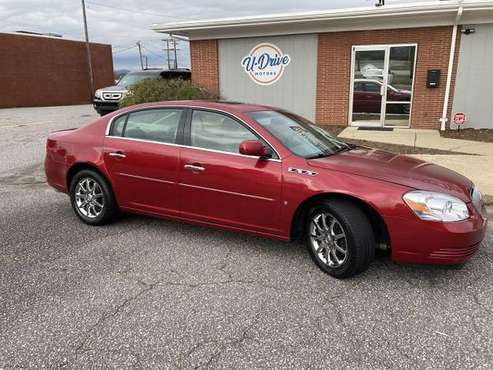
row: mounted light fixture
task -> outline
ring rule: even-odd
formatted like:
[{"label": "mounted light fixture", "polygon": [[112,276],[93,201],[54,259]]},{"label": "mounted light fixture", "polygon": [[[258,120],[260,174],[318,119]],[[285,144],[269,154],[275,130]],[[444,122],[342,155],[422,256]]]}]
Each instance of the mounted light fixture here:
[{"label": "mounted light fixture", "polygon": [[465,27],[461,29],[461,33],[467,35],[475,33],[475,28],[473,27],[465,26]]}]

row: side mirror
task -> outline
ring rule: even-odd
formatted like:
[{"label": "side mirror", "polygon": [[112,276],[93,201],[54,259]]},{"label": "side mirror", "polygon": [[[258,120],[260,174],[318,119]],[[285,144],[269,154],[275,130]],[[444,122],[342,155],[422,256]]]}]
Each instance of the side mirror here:
[{"label": "side mirror", "polygon": [[241,141],[239,148],[239,150],[240,154],[252,156],[258,156],[256,157],[266,158],[270,157],[270,153],[269,155],[267,148],[264,145],[264,144],[257,140],[246,140],[242,142]]}]

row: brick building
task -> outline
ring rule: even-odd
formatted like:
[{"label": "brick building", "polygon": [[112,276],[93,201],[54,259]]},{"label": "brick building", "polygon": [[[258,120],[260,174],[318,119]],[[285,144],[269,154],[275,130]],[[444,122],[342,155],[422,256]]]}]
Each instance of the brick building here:
[{"label": "brick building", "polygon": [[[2,74],[0,93],[0,108],[80,104],[92,102],[86,50],[86,46],[84,42],[75,41],[52,37],[30,35],[10,33],[0,33],[0,70]],[[114,81],[113,72],[112,51],[110,45],[91,43],[91,49],[95,88],[112,85]]]},{"label": "brick building", "polygon": [[439,128],[450,124],[455,113],[464,112],[471,127],[493,127],[493,106],[487,97],[491,95],[488,87],[493,85],[493,73],[488,72],[493,64],[493,1],[466,0],[416,3],[338,10],[236,18],[158,25],[153,30],[189,37],[191,46],[192,81],[219,94],[222,99],[278,106],[301,114],[321,125],[344,125],[386,127]]}]

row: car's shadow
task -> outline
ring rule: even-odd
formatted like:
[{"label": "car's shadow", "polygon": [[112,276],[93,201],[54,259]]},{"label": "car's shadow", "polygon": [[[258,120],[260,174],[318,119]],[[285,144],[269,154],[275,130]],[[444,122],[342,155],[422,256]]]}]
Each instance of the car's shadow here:
[{"label": "car's shadow", "polygon": [[[228,253],[226,248],[241,248],[246,254],[259,253],[268,258],[276,258],[283,257],[276,263],[283,263],[281,259],[290,260],[296,260],[303,264],[302,271],[316,271],[325,276],[312,261],[303,241],[284,242],[242,233],[238,233],[180,222],[167,219],[154,218],[138,215],[126,214],[121,216],[119,222],[128,223],[143,221],[148,225],[153,225],[154,228],[173,229],[178,230],[187,235],[193,234],[200,239],[215,241],[214,245],[222,245],[225,249],[224,253]],[[480,262],[484,259],[493,260],[493,252],[491,246],[485,240],[479,252],[464,264],[456,265],[434,265],[400,264],[395,263],[391,260],[390,251],[377,250],[374,260],[368,270],[357,276],[345,281],[364,280],[384,280],[402,281],[413,286],[439,286],[443,284],[447,285],[450,278],[469,280],[469,275],[475,275],[471,278],[476,279],[479,272],[486,267]]]}]

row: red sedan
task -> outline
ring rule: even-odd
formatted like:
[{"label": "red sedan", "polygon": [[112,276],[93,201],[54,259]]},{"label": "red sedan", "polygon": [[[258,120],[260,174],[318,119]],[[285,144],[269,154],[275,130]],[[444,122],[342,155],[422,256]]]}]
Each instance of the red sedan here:
[{"label": "red sedan", "polygon": [[118,111],[81,128],[52,133],[48,138],[45,167],[48,183],[59,191],[68,193],[76,216],[89,225],[102,225],[114,220],[120,211],[170,218],[289,241],[304,238],[313,259],[322,270],[338,278],[351,276],[366,269],[378,248],[390,249],[393,260],[399,262],[453,264],[462,263],[477,250],[485,234],[487,216],[481,194],[470,180],[448,169],[412,158],[344,143],[308,121],[292,113],[265,106],[197,101],[146,104]]}]

